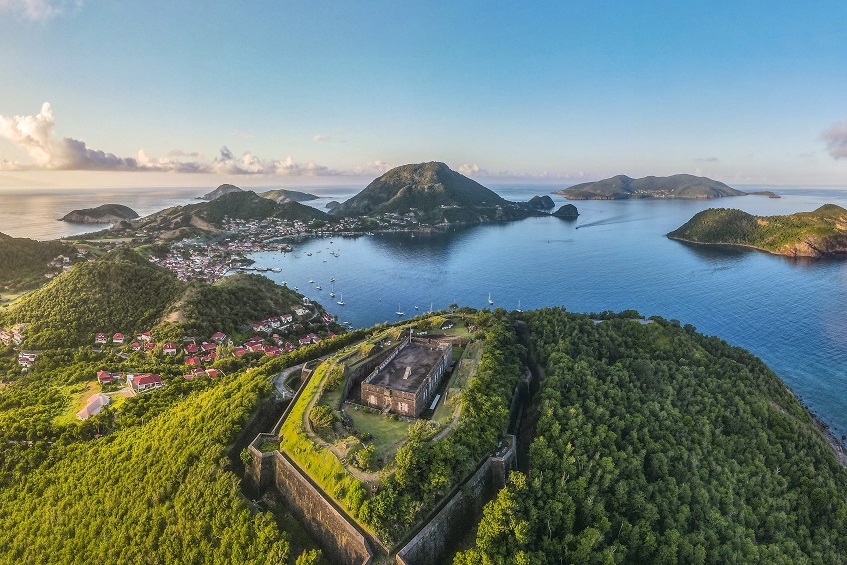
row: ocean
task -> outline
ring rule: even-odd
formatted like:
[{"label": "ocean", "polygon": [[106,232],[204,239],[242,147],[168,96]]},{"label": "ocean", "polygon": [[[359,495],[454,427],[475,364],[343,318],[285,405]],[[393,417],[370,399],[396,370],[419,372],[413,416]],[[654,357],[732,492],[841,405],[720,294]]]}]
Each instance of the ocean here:
[{"label": "ocean", "polygon": [[[839,437],[847,432],[847,259],[793,260],[748,249],[691,245],[669,240],[664,236],[702,209],[727,206],[765,215],[809,211],[829,202],[847,207],[847,189],[771,189],[784,197],[780,199],[752,196],[706,201],[663,200],[647,201],[574,201],[581,215],[573,222],[550,217],[450,230],[439,234],[394,233],[352,237],[310,238],[293,243],[294,253],[257,253],[252,256],[258,266],[279,267],[282,272],[266,274],[318,301],[355,328],[398,319],[397,310],[407,317],[454,303],[487,308],[489,295],[495,307],[528,309],[559,305],[578,312],[632,309],[693,325],[700,331],[745,348],[762,358]],[[117,190],[0,190],[0,233],[44,239],[91,231],[91,226],[76,226],[55,220],[72,209],[108,203],[124,203],[143,215],[169,206],[194,202],[194,198],[210,189],[121,189]],[[506,199],[525,200],[553,189],[548,186],[491,186]],[[305,188],[323,198],[311,203],[320,209],[331,199],[343,200],[363,187]],[[557,206],[566,202],[561,196],[554,196]]]}]

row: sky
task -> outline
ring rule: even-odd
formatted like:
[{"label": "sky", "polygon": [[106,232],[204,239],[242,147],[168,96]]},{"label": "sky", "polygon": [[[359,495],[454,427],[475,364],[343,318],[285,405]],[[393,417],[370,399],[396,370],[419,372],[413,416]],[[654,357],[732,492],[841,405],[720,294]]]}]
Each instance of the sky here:
[{"label": "sky", "polygon": [[634,177],[686,173],[707,176],[735,185],[847,186],[847,2],[594,1],[541,3],[446,1],[207,0],[203,2],[74,0],[0,0],[0,186],[213,186],[225,181],[244,186],[298,186],[363,183],[400,164],[438,160],[484,183],[543,183],[567,185],[624,173]]}]

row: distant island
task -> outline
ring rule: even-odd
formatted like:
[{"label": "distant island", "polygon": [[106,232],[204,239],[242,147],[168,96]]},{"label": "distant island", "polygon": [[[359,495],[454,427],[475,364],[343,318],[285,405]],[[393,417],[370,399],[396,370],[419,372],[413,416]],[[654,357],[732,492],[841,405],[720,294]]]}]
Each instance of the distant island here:
[{"label": "distant island", "polygon": [[429,162],[395,167],[370,183],[364,190],[331,210],[330,215],[337,217],[351,217],[395,215],[404,217],[404,224],[412,223],[423,225],[472,224],[513,220],[544,214],[531,208],[527,203],[510,202],[479,183],[449,168],[446,164],[439,162]]},{"label": "distant island", "polygon": [[702,244],[723,244],[744,246],[791,257],[815,257],[847,253],[847,210],[834,204],[827,204],[812,212],[803,212],[781,216],[755,216],[736,209],[709,209],[696,214],[686,224],[666,235],[671,239]]},{"label": "distant island", "polygon": [[577,207],[572,204],[565,204],[555,211],[552,215],[559,218],[568,219],[576,219],[579,215]]},{"label": "distant island", "polygon": [[753,191],[755,192],[750,192],[746,194],[753,195],[755,195],[766,196],[770,198],[776,199],[781,198],[781,196],[771,191]]},{"label": "distant island", "polygon": [[105,204],[94,208],[74,210],[64,216],[59,220],[74,223],[111,223],[138,218],[139,214],[132,209],[126,206],[118,204]]},{"label": "distant island", "polygon": [[643,178],[634,179],[625,175],[619,175],[603,180],[579,184],[553,192],[572,200],[610,200],[633,199],[707,199],[746,195],[747,193],[734,189],[721,182],[707,178],[684,174],[678,174],[665,177],[648,176]]},{"label": "distant island", "polygon": [[234,185],[225,183],[220,185],[212,191],[202,196],[197,198],[197,199],[201,200],[212,201],[226,194],[237,192],[242,192],[242,189]]},{"label": "distant island", "polygon": [[276,189],[260,193],[259,196],[281,203],[290,201],[299,202],[304,202],[318,199],[319,197],[313,194],[299,191],[284,189]]}]

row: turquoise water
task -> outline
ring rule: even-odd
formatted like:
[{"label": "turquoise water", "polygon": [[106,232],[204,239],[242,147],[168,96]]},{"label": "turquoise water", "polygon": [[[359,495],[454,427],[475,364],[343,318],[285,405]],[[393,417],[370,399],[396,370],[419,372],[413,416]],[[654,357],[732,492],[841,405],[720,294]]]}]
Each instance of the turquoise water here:
[{"label": "turquoise water", "polygon": [[[814,209],[829,201],[847,206],[847,190],[779,190],[783,199],[752,196],[717,201],[603,201],[577,202],[581,216],[572,223],[554,218],[538,218],[500,225],[487,225],[430,235],[403,233],[305,240],[296,244],[294,254],[255,253],[257,265],[282,268],[282,273],[268,273],[274,280],[287,282],[357,327],[397,319],[398,306],[407,316],[456,303],[480,308],[488,306],[489,292],[495,307],[529,309],[558,304],[580,312],[631,309],[695,325],[698,330],[746,348],[762,358],[839,435],[847,433],[847,260],[792,260],[752,250],[694,246],[669,240],[663,235],[685,222],[695,213],[708,207],[731,206],[759,214],[777,214]],[[539,188],[496,189],[507,198],[526,199]],[[344,307],[336,304],[343,293]],[[328,297],[333,285],[337,297]]]}]

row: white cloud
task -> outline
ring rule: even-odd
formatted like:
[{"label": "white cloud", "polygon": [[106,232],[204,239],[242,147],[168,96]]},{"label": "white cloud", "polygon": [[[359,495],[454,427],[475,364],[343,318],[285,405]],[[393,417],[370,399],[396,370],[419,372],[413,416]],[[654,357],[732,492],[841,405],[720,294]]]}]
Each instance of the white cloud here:
[{"label": "white cloud", "polygon": [[380,176],[394,167],[394,165],[381,160],[376,160],[356,167],[349,173],[356,176]]},{"label": "white cloud", "polygon": [[51,105],[45,101],[39,114],[32,116],[0,116],[0,138],[5,138],[24,151],[33,162],[26,164],[0,159],[0,170],[53,170],[76,171],[145,171],[191,173],[214,173],[232,175],[263,175],[304,176],[335,175],[339,172],[313,162],[299,163],[289,156],[282,160],[264,160],[249,152],[238,157],[225,146],[220,149],[220,156],[210,162],[202,158],[200,153],[174,149],[165,157],[150,157],[142,148],[135,157],[121,157],[111,153],[87,147],[86,142],[71,138],[56,138],[55,133],[55,124]]},{"label": "white cloud", "polygon": [[473,165],[466,163],[459,166],[458,171],[462,174],[468,176],[491,176],[488,170],[480,168],[476,163],[472,164]]},{"label": "white cloud", "polygon": [[62,0],[0,0],[0,11],[10,12],[17,15],[22,18],[34,21],[44,20],[55,16],[62,12],[68,1]]},{"label": "white cloud", "polygon": [[847,122],[837,122],[820,135],[826,144],[827,150],[834,159],[847,159]]},{"label": "white cloud", "polygon": [[317,134],[311,138],[315,141],[322,142],[327,142],[332,140],[332,137],[328,135],[321,134]]}]

